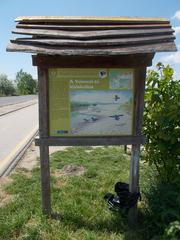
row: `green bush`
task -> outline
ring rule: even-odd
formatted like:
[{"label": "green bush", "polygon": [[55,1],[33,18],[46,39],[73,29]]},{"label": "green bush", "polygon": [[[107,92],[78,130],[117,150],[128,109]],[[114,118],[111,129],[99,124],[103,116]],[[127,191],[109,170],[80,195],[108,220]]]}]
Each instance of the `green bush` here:
[{"label": "green bush", "polygon": [[[152,239],[172,240],[176,240],[180,239],[180,214],[179,216],[180,208],[180,199],[179,195],[180,189],[180,180],[176,178],[176,183],[167,183],[165,184],[157,181],[154,175],[153,170],[151,176],[149,176],[149,173],[146,173],[146,177],[150,179],[149,184],[148,181],[144,182],[145,185],[143,189],[143,198],[145,203],[146,213],[146,220],[149,225],[149,232],[153,238]],[[148,168],[147,171],[151,171]]]},{"label": "green bush", "polygon": [[0,96],[4,96],[13,95],[15,94],[15,89],[13,83],[8,79],[7,75],[3,74],[0,74]]},{"label": "green bush", "polygon": [[33,79],[33,77],[29,74],[25,72],[24,73],[22,69],[18,72],[17,71],[16,78],[17,90],[18,94],[22,95],[35,94],[37,93],[37,89],[38,89],[37,85],[37,81]]},{"label": "green bush", "polygon": [[165,231],[164,238],[165,239],[177,240],[180,239],[180,221],[175,221],[171,223],[170,223],[168,227],[167,227]]},{"label": "green bush", "polygon": [[173,69],[169,65],[165,66],[160,63],[157,66],[157,71],[151,70],[148,72],[147,79],[145,99],[144,124],[143,132],[147,139],[147,143],[145,146],[145,156],[146,160],[150,165],[153,164],[155,165],[158,172],[158,176],[160,181],[165,183],[169,182],[173,182],[178,176],[180,172],[179,164],[180,152],[180,105],[180,80],[173,80]]}]

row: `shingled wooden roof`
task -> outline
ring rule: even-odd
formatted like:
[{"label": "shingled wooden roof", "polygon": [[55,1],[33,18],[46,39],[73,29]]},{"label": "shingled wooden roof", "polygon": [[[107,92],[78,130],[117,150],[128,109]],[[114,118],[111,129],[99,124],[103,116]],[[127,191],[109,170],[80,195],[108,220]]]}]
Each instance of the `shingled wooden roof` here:
[{"label": "shingled wooden roof", "polygon": [[38,54],[57,55],[65,56],[69,55],[80,56],[104,56],[121,55],[145,53],[151,53],[169,51],[176,51],[176,47],[174,41],[175,37],[173,34],[174,31],[171,27],[169,20],[162,18],[145,18],[113,17],[20,17],[15,20],[17,23],[15,30],[11,32],[15,34],[29,35],[26,37],[17,38],[11,41],[7,48],[7,51],[14,51],[34,53]]}]

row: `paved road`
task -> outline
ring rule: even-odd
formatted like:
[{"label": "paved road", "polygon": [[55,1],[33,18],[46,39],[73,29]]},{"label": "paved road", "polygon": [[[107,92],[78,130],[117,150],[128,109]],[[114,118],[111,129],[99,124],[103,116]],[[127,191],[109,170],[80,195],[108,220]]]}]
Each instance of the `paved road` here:
[{"label": "paved road", "polygon": [[38,105],[36,104],[30,106],[14,112],[0,117],[0,170],[0,174],[2,169],[3,168],[7,165],[8,161],[11,161],[14,154],[24,145],[27,140],[34,133],[36,128],[37,130],[38,120]]},{"label": "paved road", "polygon": [[0,107],[3,106],[9,105],[11,104],[15,104],[28,101],[35,99],[37,99],[37,95],[25,95],[23,96],[18,96],[4,97],[0,97]]}]

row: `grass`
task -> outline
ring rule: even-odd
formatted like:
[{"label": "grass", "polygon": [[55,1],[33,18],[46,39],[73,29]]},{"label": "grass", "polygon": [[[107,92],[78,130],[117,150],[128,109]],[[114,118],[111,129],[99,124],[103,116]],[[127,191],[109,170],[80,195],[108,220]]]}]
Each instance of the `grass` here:
[{"label": "grass", "polygon": [[[150,203],[144,201],[139,205],[140,211],[139,222],[134,229],[128,225],[126,216],[117,213],[111,212],[103,198],[106,192],[114,192],[114,184],[118,181],[128,182],[130,162],[129,156],[123,154],[123,150],[119,147],[92,148],[90,147],[74,147],[67,150],[55,153],[51,157],[51,170],[52,204],[53,212],[60,215],[60,219],[48,219],[43,216],[41,212],[40,185],[40,169],[38,167],[33,170],[31,175],[22,170],[12,175],[13,183],[6,186],[5,190],[8,194],[12,194],[14,200],[1,208],[0,215],[0,240],[7,240],[65,240],[145,240],[151,239],[161,233],[153,220],[152,213],[148,207]],[[78,166],[84,167],[85,171],[84,175],[80,176],[74,176],[60,175],[58,171],[65,166],[71,164]],[[146,191],[148,187],[147,174],[146,165],[142,163],[141,170],[141,181],[142,191]]]}]

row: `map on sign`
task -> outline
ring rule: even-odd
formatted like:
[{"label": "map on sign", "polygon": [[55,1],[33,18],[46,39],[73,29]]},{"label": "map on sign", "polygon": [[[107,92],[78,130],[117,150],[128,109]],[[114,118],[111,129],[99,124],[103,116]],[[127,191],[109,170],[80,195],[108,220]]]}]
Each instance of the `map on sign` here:
[{"label": "map on sign", "polygon": [[132,135],[133,115],[133,105],[134,93],[133,89],[134,79],[134,74],[133,69],[111,69],[89,68],[85,69],[73,68],[49,68],[49,122],[50,136],[121,136]]}]

